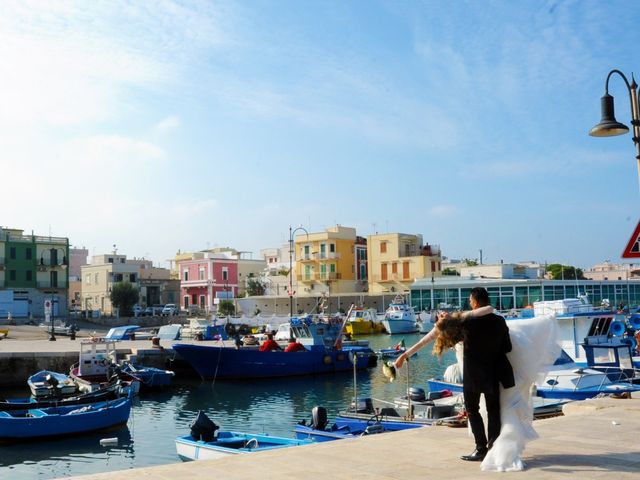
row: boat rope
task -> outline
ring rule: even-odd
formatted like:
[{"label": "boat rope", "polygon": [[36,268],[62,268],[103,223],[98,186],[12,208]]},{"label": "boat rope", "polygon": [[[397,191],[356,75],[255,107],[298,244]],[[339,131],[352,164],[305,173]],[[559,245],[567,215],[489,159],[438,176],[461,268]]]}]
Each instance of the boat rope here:
[{"label": "boat rope", "polygon": [[220,336],[218,340],[221,344],[219,348],[218,354],[218,358],[216,362],[216,367],[211,385],[212,389],[214,389],[218,371],[219,367],[222,350],[225,346],[221,336]]}]

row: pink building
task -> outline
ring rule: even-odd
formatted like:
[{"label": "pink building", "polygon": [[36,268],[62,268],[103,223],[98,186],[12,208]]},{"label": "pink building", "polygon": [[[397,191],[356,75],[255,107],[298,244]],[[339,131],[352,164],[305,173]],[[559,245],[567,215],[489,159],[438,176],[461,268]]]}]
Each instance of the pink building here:
[{"label": "pink building", "polygon": [[213,299],[235,298],[238,288],[238,259],[222,254],[203,252],[198,252],[193,254],[191,259],[177,261],[181,284],[181,308],[187,310],[191,306],[196,306],[201,309],[211,311],[216,303]]}]

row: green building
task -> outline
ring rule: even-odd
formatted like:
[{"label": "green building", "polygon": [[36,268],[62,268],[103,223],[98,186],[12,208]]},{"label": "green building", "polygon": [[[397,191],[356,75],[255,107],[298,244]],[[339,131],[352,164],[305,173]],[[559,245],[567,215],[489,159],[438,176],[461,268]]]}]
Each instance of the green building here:
[{"label": "green building", "polygon": [[68,238],[25,235],[23,230],[0,227],[0,317],[6,317],[10,314],[13,318],[28,317],[44,317],[44,300],[52,300],[54,316],[66,316],[69,279],[69,243]]}]

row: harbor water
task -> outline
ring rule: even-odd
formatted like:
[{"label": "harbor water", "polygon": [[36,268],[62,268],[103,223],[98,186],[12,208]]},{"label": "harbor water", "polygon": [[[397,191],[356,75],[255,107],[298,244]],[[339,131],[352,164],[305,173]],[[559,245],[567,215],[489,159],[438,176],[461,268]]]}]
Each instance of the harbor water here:
[{"label": "harbor water", "polygon": [[[331,422],[337,412],[346,408],[354,397],[354,376],[352,371],[338,374],[279,379],[203,382],[193,379],[189,380],[177,379],[172,387],[164,391],[145,393],[135,399],[131,416],[127,425],[114,430],[68,438],[0,446],[0,479],[47,479],[180,462],[175,450],[174,438],[188,433],[190,424],[198,410],[202,410],[224,430],[244,431],[292,437],[295,424],[304,419],[310,420],[312,407],[319,405],[326,407]],[[407,391],[407,369],[403,368],[395,382],[391,383],[382,375],[380,361],[378,367],[357,372],[357,394],[359,398],[366,397],[389,401]],[[442,374],[447,365],[455,359],[450,352],[441,360],[431,355],[431,348],[427,347],[409,362],[410,384],[426,389],[426,379]],[[366,337],[374,350],[392,346],[404,339],[408,348],[420,338],[419,334],[404,335],[374,335]],[[29,396],[25,378],[25,390],[0,390],[0,397]],[[100,442],[106,439],[117,438],[117,443],[112,441]]]}]

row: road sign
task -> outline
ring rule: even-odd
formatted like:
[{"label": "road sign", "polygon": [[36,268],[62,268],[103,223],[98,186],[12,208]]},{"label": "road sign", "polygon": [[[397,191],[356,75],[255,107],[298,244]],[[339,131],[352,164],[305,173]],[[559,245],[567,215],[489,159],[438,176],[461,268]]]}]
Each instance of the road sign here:
[{"label": "road sign", "polygon": [[50,299],[48,299],[44,301],[44,305],[45,315],[49,316],[52,312],[52,303]]},{"label": "road sign", "polygon": [[634,231],[629,240],[629,241],[622,254],[622,258],[640,258],[640,220]]}]

